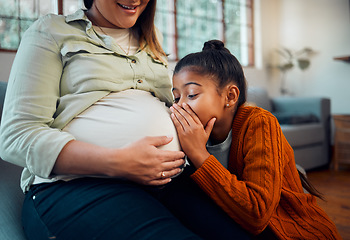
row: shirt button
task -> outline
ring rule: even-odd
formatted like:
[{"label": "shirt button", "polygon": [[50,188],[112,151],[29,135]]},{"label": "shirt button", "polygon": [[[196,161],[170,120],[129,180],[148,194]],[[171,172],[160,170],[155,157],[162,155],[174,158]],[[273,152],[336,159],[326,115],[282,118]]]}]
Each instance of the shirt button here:
[{"label": "shirt button", "polygon": [[133,58],[131,62],[135,64],[136,62],[135,58],[134,60]]},{"label": "shirt button", "polygon": [[142,83],[144,81],[140,79],[136,82],[138,83]]}]

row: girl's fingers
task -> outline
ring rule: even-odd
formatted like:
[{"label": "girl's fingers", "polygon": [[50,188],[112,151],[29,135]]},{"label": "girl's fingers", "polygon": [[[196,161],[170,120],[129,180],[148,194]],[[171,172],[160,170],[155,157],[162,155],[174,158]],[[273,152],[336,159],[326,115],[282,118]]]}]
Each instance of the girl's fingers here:
[{"label": "girl's fingers", "polygon": [[202,123],[200,121],[200,120],[197,115],[187,103],[183,103],[182,106],[185,111],[186,109],[186,111],[192,118],[196,124]]},{"label": "girl's fingers", "polygon": [[174,113],[174,111],[171,115],[172,120],[176,129],[179,135],[179,131],[184,131],[185,129],[182,122],[180,122],[179,117],[182,118],[182,116],[177,113]]},{"label": "girl's fingers", "polygon": [[[173,114],[174,112],[176,116],[179,120],[179,121],[184,123],[183,127],[189,126],[191,125],[191,121],[193,121],[195,122],[191,115],[184,109],[180,106],[178,104],[174,104],[172,109],[174,109]],[[184,119],[184,121],[180,121],[183,119]]]},{"label": "girl's fingers", "polygon": [[182,126],[176,117],[174,113],[171,113],[171,118],[176,129],[177,130],[177,134],[179,134],[179,131],[182,130],[183,132],[183,128]]},{"label": "girl's fingers", "polygon": [[187,127],[189,124],[186,118],[183,114],[183,113],[179,112],[181,111],[177,105],[176,107],[172,107],[170,108],[172,112],[172,115],[175,116],[176,119],[179,124],[181,124],[181,125],[183,129]]},{"label": "girl's fingers", "polygon": [[205,131],[207,134],[209,136],[214,126],[216,119],[217,118],[212,118],[208,123],[206,127],[205,126]]},{"label": "girl's fingers", "polygon": [[182,116],[185,120],[186,118],[185,113],[184,109],[183,109],[177,104],[173,104],[172,108],[170,109],[175,111],[172,112],[175,113],[177,115],[181,115],[181,118]]}]

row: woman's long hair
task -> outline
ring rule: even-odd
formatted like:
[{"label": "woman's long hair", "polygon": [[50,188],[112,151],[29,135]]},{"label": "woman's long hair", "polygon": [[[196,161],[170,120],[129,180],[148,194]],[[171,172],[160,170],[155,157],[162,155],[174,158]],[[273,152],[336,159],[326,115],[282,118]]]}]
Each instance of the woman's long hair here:
[{"label": "woman's long hair", "polygon": [[[155,16],[156,10],[156,6],[157,0],[150,0],[142,14],[139,17],[134,27],[132,28],[138,28],[139,33],[140,37],[139,43],[141,48],[145,48],[147,46],[153,54],[156,59],[160,60],[164,63],[166,63],[166,55],[162,48],[160,43],[157,37],[156,30],[154,23]],[[84,0],[84,4],[87,9],[91,8],[94,0]]]},{"label": "woman's long hair", "polygon": [[165,63],[166,54],[162,48],[158,38],[157,37],[156,30],[154,22],[156,10],[156,5],[157,1],[155,0],[150,0],[146,8],[140,16],[137,21],[134,27],[138,27],[140,32],[140,47],[143,48],[147,46],[151,51],[156,59],[160,60]]}]

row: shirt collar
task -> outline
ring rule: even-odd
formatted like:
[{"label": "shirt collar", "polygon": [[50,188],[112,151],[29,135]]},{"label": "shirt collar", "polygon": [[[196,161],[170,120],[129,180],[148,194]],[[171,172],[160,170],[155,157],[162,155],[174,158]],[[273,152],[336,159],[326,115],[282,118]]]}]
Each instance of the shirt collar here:
[{"label": "shirt collar", "polygon": [[91,28],[92,30],[92,23],[87,17],[85,14],[85,11],[82,9],[78,9],[75,13],[68,15],[65,18],[66,23],[70,23],[76,21],[85,21],[86,23],[86,29],[87,33]]},{"label": "shirt collar", "polygon": [[74,13],[66,16],[66,18],[65,18],[67,23],[74,21],[80,20],[84,20],[84,21],[92,23],[91,22],[88,18],[87,18],[83,9],[79,9]]}]

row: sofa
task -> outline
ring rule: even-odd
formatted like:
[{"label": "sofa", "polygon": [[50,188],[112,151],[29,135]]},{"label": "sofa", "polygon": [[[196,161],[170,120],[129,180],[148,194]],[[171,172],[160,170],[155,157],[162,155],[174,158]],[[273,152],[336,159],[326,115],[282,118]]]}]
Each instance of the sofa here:
[{"label": "sofa", "polygon": [[[284,134],[294,150],[296,159],[296,163],[306,169],[310,169],[329,164],[329,158],[330,104],[329,99],[321,98],[298,98],[292,97],[270,98],[265,90],[261,88],[249,88],[248,93],[248,101],[274,113],[277,117],[278,114],[292,115],[288,122],[286,117],[278,117],[285,122],[281,126]],[[25,236],[21,224],[21,211],[24,195],[20,188],[20,176],[23,169],[0,159],[0,240],[24,240]],[[0,113],[2,113],[3,103],[7,85],[7,82],[0,82]],[[303,120],[303,116],[313,115],[313,121],[306,121],[305,116]]]},{"label": "sofa", "polygon": [[[22,203],[24,198],[24,194],[20,188],[20,179],[22,168],[12,164],[4,161],[0,158],[0,240],[26,240],[21,224],[21,213]],[[0,82],[0,121],[7,84],[6,82]]]},{"label": "sofa", "polygon": [[247,97],[248,104],[256,105],[269,111],[276,116],[281,126],[282,132],[293,149],[295,157],[296,164],[300,166],[305,170],[309,170],[326,166],[330,163],[331,156],[330,145],[331,118],[330,105],[330,99],[322,97],[302,97],[284,96],[272,98],[270,97],[265,89],[258,87],[249,87]]}]

